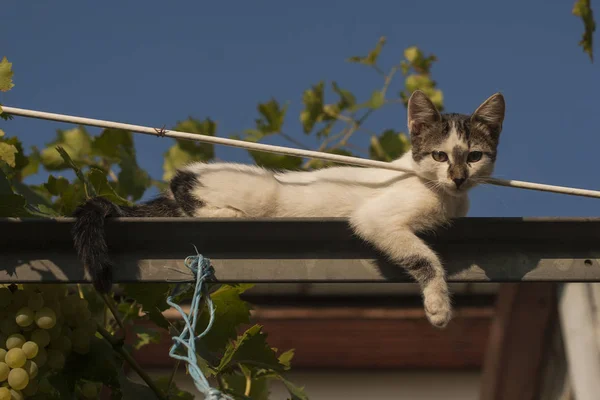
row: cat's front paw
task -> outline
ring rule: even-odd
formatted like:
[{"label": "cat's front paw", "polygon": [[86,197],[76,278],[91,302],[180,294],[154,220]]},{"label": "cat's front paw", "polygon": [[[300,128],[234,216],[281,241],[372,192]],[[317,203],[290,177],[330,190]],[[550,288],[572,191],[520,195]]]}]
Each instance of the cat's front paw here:
[{"label": "cat's front paw", "polygon": [[452,317],[452,309],[449,294],[445,291],[426,291],[424,298],[424,308],[428,319],[432,325],[438,328],[443,328],[448,324]]}]

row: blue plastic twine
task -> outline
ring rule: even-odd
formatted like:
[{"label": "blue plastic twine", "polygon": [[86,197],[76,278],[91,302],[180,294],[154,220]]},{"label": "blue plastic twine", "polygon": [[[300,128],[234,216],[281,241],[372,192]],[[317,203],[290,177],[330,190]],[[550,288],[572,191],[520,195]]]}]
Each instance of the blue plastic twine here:
[{"label": "blue plastic twine", "polygon": [[[213,302],[208,293],[206,282],[214,279],[214,270],[209,259],[202,256],[196,249],[197,255],[185,258],[185,266],[193,273],[196,278],[196,284],[190,308],[189,314],[186,314],[178,304],[174,303],[173,298],[180,293],[180,285],[176,286],[172,293],[167,299],[167,303],[174,308],[180,313],[185,324],[185,328],[178,337],[176,336],[172,338],[174,342],[169,353],[170,357],[187,363],[188,371],[193,380],[196,387],[200,392],[204,394],[206,400],[233,400],[232,398],[224,394],[217,389],[211,388],[209,382],[198,366],[195,345],[196,341],[208,333],[214,323],[215,309]],[[199,307],[203,296],[204,296],[210,315],[209,323],[203,332],[194,337],[198,318]],[[176,352],[183,348],[187,354],[186,357],[175,353]]]}]

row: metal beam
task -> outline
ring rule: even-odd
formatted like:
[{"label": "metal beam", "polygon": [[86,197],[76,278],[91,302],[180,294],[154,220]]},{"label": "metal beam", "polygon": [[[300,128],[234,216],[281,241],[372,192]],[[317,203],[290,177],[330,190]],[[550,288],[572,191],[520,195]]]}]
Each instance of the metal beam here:
[{"label": "metal beam", "polygon": [[[120,282],[189,280],[191,276],[183,264],[184,257],[194,254],[193,244],[213,262],[218,280],[226,282],[411,282],[410,278],[371,247],[353,235],[344,219],[286,219],[272,220],[165,218],[124,218],[107,220],[106,233],[111,255],[115,263],[115,281]],[[442,256],[450,282],[578,281],[600,281],[600,218],[462,218],[436,233],[422,236]],[[88,278],[74,252],[70,235],[73,218],[42,220],[0,219],[0,282],[56,281],[87,282]]]}]

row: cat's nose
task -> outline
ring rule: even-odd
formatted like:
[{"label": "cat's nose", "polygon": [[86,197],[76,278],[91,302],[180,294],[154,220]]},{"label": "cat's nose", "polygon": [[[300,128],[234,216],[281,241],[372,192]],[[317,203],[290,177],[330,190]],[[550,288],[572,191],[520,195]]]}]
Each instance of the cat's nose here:
[{"label": "cat's nose", "polygon": [[466,180],[466,178],[454,178],[453,181],[455,183],[457,190]]}]

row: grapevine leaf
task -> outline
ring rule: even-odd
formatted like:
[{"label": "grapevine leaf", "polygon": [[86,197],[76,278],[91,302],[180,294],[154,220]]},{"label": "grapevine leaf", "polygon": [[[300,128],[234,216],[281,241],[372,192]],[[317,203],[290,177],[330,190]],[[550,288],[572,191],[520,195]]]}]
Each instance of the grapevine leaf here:
[{"label": "grapevine leaf", "polygon": [[291,396],[291,400],[310,400],[304,391],[304,387],[299,387],[295,385],[291,382],[281,376],[278,376],[278,379],[282,381]]},{"label": "grapevine leaf", "polygon": [[110,345],[104,339],[93,338],[90,345],[90,350],[88,354],[82,355],[71,353],[67,359],[64,370],[70,372],[67,374],[58,374],[57,379],[67,380],[73,383],[80,379],[90,380],[96,382],[101,382],[106,385],[115,388],[120,388],[118,372],[123,363],[117,356]]},{"label": "grapevine leaf", "polygon": [[46,149],[42,150],[40,155],[42,163],[46,169],[50,171],[68,169],[70,166],[62,156],[56,152],[55,147],[59,146],[62,147],[72,160],[78,164],[89,164],[89,157],[92,147],[92,141],[89,134],[84,127],[80,126],[66,131],[58,130],[56,140],[48,144]]},{"label": "grapevine leaf", "polygon": [[[250,391],[246,398],[254,400],[269,400],[270,391],[269,390],[269,380],[266,378],[251,378],[251,384]],[[247,379],[245,375],[237,374],[227,374],[223,376],[228,388],[228,392],[239,394],[245,393]],[[248,370],[242,365],[241,368],[244,370]]]},{"label": "grapevine leaf", "polygon": [[218,372],[222,372],[237,363],[249,366],[256,366],[277,371],[283,371],[286,367],[280,363],[274,350],[268,344],[266,340],[267,335],[261,331],[262,326],[258,325],[254,325],[237,338],[235,342],[228,345],[217,369]]},{"label": "grapevine leaf", "polygon": [[[13,154],[14,160],[14,165],[11,165],[12,171],[7,175],[14,176],[20,176],[22,180],[22,171],[30,162],[28,158],[24,154],[22,143],[18,139],[17,137],[12,137],[8,138],[0,138],[0,149],[6,145],[14,147],[15,150]],[[2,157],[0,154],[0,160]]]},{"label": "grapevine leaf", "polygon": [[12,184],[16,192],[24,197],[29,205],[36,205],[38,206],[43,205],[48,207],[52,207],[51,195],[45,188],[43,185],[39,186],[22,184],[23,183],[13,179]]},{"label": "grapevine leaf", "polygon": [[146,384],[134,382],[126,376],[122,368],[118,373],[118,379],[120,391],[123,399],[138,399],[157,400],[159,399],[156,393],[149,387]]},{"label": "grapevine leaf", "polygon": [[106,173],[100,169],[95,167],[91,167],[88,175],[88,179],[90,183],[93,187],[97,196],[101,196],[106,198],[112,202],[119,205],[129,205],[128,201],[117,194],[115,190],[110,184],[107,179]]},{"label": "grapevine leaf", "polygon": [[332,86],[334,91],[340,98],[338,105],[341,110],[352,107],[356,104],[356,99],[354,95],[350,91],[341,89],[335,81],[333,81]]},{"label": "grapevine leaf", "polygon": [[[215,158],[214,145],[207,143],[203,143],[185,140],[177,140],[175,144],[165,153],[163,167],[164,173],[162,179],[167,180],[171,179],[177,169],[189,163],[198,161],[205,162]],[[174,130],[211,136],[215,136],[217,126],[215,122],[208,118],[202,121],[191,118],[188,119],[177,123]]]},{"label": "grapevine leaf", "polygon": [[59,196],[65,191],[66,191],[70,184],[69,180],[63,177],[59,177],[57,178],[52,175],[49,175],[48,179],[44,186],[48,191],[50,193],[55,196]]},{"label": "grapevine leaf", "polygon": [[5,142],[0,142],[0,159],[13,168],[15,167],[15,154],[17,153],[17,149],[15,146]]},{"label": "grapevine leaf", "polygon": [[305,90],[303,94],[303,102],[305,106],[304,110],[301,112],[300,119],[302,123],[304,133],[309,134],[319,120],[323,113],[324,99],[324,82],[320,81],[317,85],[313,85],[310,89]]},{"label": "grapevine leaf", "polygon": [[[215,308],[215,317],[213,325],[210,331],[198,341],[212,351],[217,352],[225,348],[228,342],[236,338],[237,334],[237,328],[241,325],[250,323],[250,304],[240,299],[241,294],[252,287],[254,285],[248,284],[242,284],[238,285],[223,285],[217,290],[210,295],[213,301]],[[204,331],[209,322],[208,312],[203,312],[198,321],[198,333]]]},{"label": "grapevine leaf", "polygon": [[136,160],[135,155],[122,149],[121,152],[120,171],[118,175],[118,180],[117,191],[119,195],[126,198],[131,197],[133,201],[139,200],[143,195],[147,188],[151,186],[151,179],[148,173],[139,167]]},{"label": "grapevine leaf", "polygon": [[129,154],[134,154],[134,147],[133,136],[131,132],[119,129],[108,128],[103,130],[102,133],[94,138],[91,144],[91,154],[100,156],[112,162],[118,162],[120,159],[123,151]]},{"label": "grapevine leaf", "polygon": [[[41,161],[40,153],[36,146],[31,146],[31,152],[26,159],[28,161],[26,165],[22,168],[20,174],[22,178],[33,175],[37,174],[38,172]],[[17,159],[17,166],[18,164],[18,157]]]},{"label": "grapevine leaf", "polygon": [[256,163],[258,165],[266,168],[295,170],[300,168],[302,164],[302,160],[300,157],[296,157],[263,152],[253,151],[248,151]]},{"label": "grapevine leaf", "polygon": [[123,290],[126,295],[136,301],[142,306],[142,310],[148,313],[149,318],[160,327],[167,329],[169,328],[169,323],[163,315],[162,312],[170,307],[166,302],[166,299],[170,293],[171,289],[169,284],[163,283],[146,283],[144,284],[127,284],[123,285]]},{"label": "grapevine leaf", "polygon": [[370,66],[375,66],[378,58],[382,49],[386,42],[386,37],[381,37],[378,41],[374,49],[369,52],[367,56],[354,56],[347,59],[348,62],[364,64]]},{"label": "grapevine leaf", "polygon": [[[5,136],[5,132],[1,129],[0,130],[0,138],[4,137]],[[1,107],[0,109],[1,111]]]},{"label": "grapevine leaf", "polygon": [[0,118],[6,121],[11,120],[14,118],[11,114],[5,113],[0,104]]},{"label": "grapevine leaf", "polygon": [[134,349],[138,350],[145,346],[149,344],[156,344],[160,343],[161,335],[162,333],[151,327],[147,327],[140,325],[134,325],[133,328],[137,338],[137,340],[134,345]]},{"label": "grapevine leaf", "polygon": [[281,107],[275,99],[272,99],[265,103],[259,103],[257,107],[261,117],[255,120],[257,129],[265,134],[270,134],[280,132],[283,125],[288,105]]},{"label": "grapevine leaf", "polygon": [[177,387],[177,385],[172,381],[170,377],[160,377],[155,379],[155,383],[158,388],[162,390],[166,393],[168,399],[179,400],[192,400],[195,398],[194,395]]},{"label": "grapevine leaf", "polygon": [[278,359],[279,359],[280,364],[284,365],[286,370],[289,370],[291,367],[291,361],[294,356],[295,352],[294,348],[289,350],[279,355]]},{"label": "grapevine leaf", "polygon": [[27,211],[25,210],[26,200],[23,196],[14,193],[11,185],[7,177],[0,168],[0,217],[19,217],[28,215]]},{"label": "grapevine leaf", "polygon": [[392,161],[398,158],[410,148],[410,142],[407,136],[403,133],[399,133],[391,129],[387,129],[380,137],[372,136],[369,150],[370,158],[381,161]]},{"label": "grapevine leaf", "polygon": [[385,101],[385,97],[383,92],[379,90],[375,90],[372,94],[370,99],[368,102],[368,106],[373,109],[377,109],[383,106]]},{"label": "grapevine leaf", "polygon": [[578,45],[582,46],[584,52],[588,54],[591,60],[593,61],[593,35],[596,29],[596,26],[591,5],[591,0],[576,0],[572,12],[573,15],[580,17],[584,24],[584,32]]},{"label": "grapevine leaf", "polygon": [[12,63],[8,62],[7,58],[3,56],[3,58],[0,62],[0,91],[5,92],[11,89],[14,85],[12,80],[13,74],[12,67]]}]

